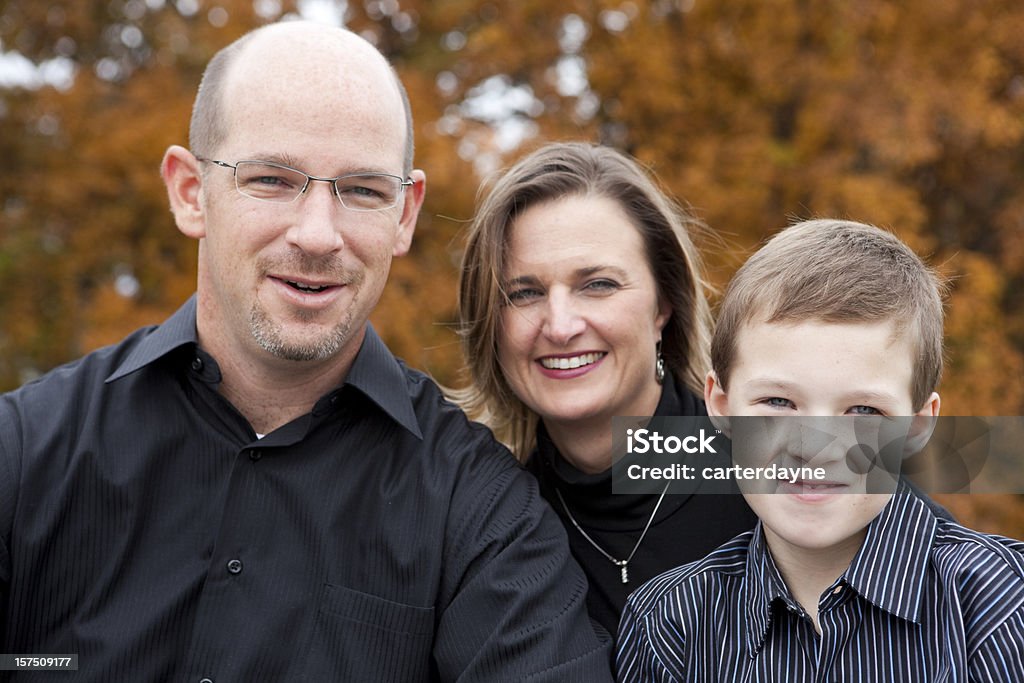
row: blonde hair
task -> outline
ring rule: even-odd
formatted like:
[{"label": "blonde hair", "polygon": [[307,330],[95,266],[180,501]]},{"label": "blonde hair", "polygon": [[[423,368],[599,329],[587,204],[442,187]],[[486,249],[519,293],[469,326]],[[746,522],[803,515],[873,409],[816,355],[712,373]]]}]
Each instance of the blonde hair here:
[{"label": "blonde hair", "polygon": [[537,417],[513,392],[498,363],[498,340],[500,332],[500,309],[506,299],[501,284],[512,226],[522,212],[536,204],[572,196],[599,196],[616,201],[639,229],[661,301],[667,302],[673,311],[663,330],[661,350],[667,368],[698,393],[702,390],[704,373],[709,366],[710,316],[699,254],[688,233],[705,229],[703,225],[664,194],[641,165],[626,155],[611,148],[585,143],[551,143],[533,152],[503,173],[488,191],[482,188],[476,216],[470,227],[462,263],[458,292],[458,323],[469,386],[449,393],[472,418],[485,423],[523,461],[535,446]]},{"label": "blonde hair", "polygon": [[779,232],[746,261],[730,281],[720,306],[711,348],[712,366],[724,391],[736,355],[735,340],[743,326],[755,320],[770,323],[812,320],[826,322],[865,322],[894,321],[897,334],[909,334],[915,350],[911,395],[916,410],[921,408],[938,384],[942,370],[944,281],[895,235],[873,226],[850,221],[824,219],[799,222]]}]

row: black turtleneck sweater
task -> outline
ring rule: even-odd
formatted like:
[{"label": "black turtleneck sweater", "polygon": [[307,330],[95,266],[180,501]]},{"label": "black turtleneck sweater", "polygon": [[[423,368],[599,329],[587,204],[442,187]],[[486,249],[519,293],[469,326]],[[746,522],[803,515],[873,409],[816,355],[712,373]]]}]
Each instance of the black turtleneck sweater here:
[{"label": "black turtleneck sweater", "polygon": [[[620,569],[594,548],[572,524],[556,492],[560,490],[573,517],[606,552],[617,559],[627,559],[650,517],[659,496],[653,495],[612,494],[611,469],[598,474],[584,474],[562,457],[541,424],[538,428],[538,447],[525,466],[538,477],[542,494],[558,514],[566,528],[573,554],[586,573],[589,582],[588,607],[592,618],[614,636],[628,595],[646,581],[671,568],[701,558],[736,535],[753,528],[757,519],[740,495],[665,495],[651,526],[628,566],[629,583],[622,583]],[[706,415],[705,402],[667,375],[655,416],[679,416]]]}]

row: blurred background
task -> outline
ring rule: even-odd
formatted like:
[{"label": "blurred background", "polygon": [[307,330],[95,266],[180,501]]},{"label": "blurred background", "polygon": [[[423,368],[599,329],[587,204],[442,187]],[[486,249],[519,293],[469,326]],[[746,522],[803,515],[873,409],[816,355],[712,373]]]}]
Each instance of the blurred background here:
[{"label": "blurred background", "polygon": [[[0,390],[11,389],[68,360],[169,315],[194,291],[196,245],[175,230],[157,168],[168,144],[186,144],[190,107],[203,67],[213,52],[253,27],[289,16],[348,26],[372,41],[392,60],[408,88],[416,121],[417,166],[428,171],[428,196],[410,256],[397,260],[374,324],[397,354],[445,382],[457,382],[460,359],[452,324],[460,242],[481,180],[542,143],[554,139],[596,140],[626,150],[651,167],[667,190],[695,211],[714,232],[700,240],[713,281],[720,287],[758,242],[793,220],[818,216],[846,217],[892,228],[952,281],[947,320],[948,364],[941,390],[946,415],[1024,415],[1024,22],[1024,3],[1008,0],[820,0],[561,0],[352,0],[82,0],[55,2],[0,0]],[[938,495],[965,524],[1024,538],[1024,495]]]}]

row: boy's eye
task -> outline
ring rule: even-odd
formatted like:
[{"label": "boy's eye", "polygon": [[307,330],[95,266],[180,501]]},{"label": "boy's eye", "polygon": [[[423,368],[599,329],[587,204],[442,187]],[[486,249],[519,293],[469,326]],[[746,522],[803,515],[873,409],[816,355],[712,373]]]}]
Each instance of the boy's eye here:
[{"label": "boy's eye", "polygon": [[882,415],[883,413],[879,410],[870,406],[862,405],[857,405],[848,409],[848,414],[861,415]]},{"label": "boy's eye", "polygon": [[761,402],[773,408],[793,408],[796,406],[788,399],[777,397],[770,397],[762,400]]}]

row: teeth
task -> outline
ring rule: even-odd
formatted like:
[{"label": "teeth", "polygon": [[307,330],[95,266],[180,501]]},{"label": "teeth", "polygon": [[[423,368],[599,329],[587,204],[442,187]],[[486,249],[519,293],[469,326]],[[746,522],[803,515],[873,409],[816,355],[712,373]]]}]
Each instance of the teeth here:
[{"label": "teeth", "polygon": [[543,367],[550,369],[555,369],[564,370],[577,368],[594,363],[605,355],[602,353],[588,353],[577,356],[558,358],[544,358],[540,361]]},{"label": "teeth", "polygon": [[314,292],[318,292],[322,291],[328,287],[320,284],[319,286],[314,285],[310,285],[294,281],[286,281],[289,285],[301,291]]}]

